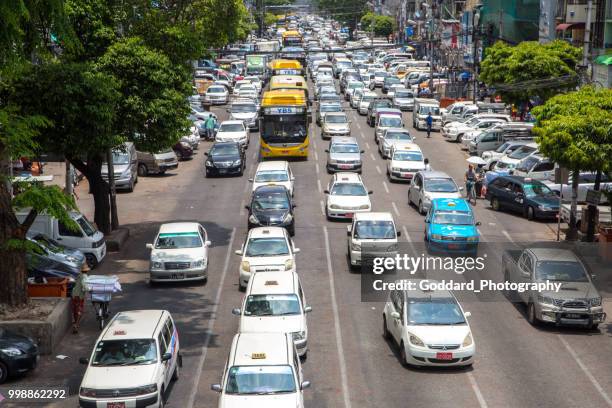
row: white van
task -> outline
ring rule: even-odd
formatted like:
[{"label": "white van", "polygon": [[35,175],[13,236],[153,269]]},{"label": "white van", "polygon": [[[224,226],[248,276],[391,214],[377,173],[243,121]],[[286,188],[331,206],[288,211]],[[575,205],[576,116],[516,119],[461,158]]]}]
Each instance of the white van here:
[{"label": "white van", "polygon": [[442,119],[439,101],[427,98],[415,98],[413,113],[413,127],[419,130],[426,129],[426,118],[430,112],[433,120],[432,125],[432,130],[440,130],[442,127]]},{"label": "white van", "polygon": [[294,182],[295,178],[288,163],[288,161],[271,161],[259,163],[255,173],[255,177],[248,180],[253,184],[252,191],[254,192],[257,188],[263,185],[284,185],[293,197],[294,191]]},{"label": "white van", "polygon": [[394,257],[397,252],[397,237],[401,235],[401,231],[398,231],[391,214],[387,212],[366,212],[362,213],[355,213],[352,224],[347,226],[347,237],[348,253],[351,267],[356,267],[361,265],[362,261],[362,255],[375,256]]},{"label": "white van", "polygon": [[178,379],[182,359],[180,354],[178,333],[170,312],[163,310],[138,310],[117,313],[99,337],[89,358],[81,358],[78,362],[88,365],[79,389],[79,406],[84,408],[95,407],[147,407],[163,408],[165,400],[165,393],[171,381]]},{"label": "white van", "polygon": [[[47,214],[39,214],[28,231],[28,235],[34,235],[41,233],[67,247],[79,250],[85,254],[87,264],[92,268],[101,262],[106,254],[106,245],[104,235],[93,226],[84,215],[76,211],[70,213],[70,217],[75,221],[78,227],[76,230],[71,230],[57,219]],[[29,212],[26,208],[16,213],[17,219],[21,223],[25,220]]]}]

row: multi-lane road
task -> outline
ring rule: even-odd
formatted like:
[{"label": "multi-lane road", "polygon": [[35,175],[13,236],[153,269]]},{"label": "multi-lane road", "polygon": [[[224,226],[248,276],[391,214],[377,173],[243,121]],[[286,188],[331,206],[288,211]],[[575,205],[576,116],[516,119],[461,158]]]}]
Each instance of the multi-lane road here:
[{"label": "multi-lane road", "polygon": [[[470,369],[407,369],[401,366],[396,348],[382,338],[382,303],[361,302],[360,275],[349,270],[346,258],[346,223],[326,221],[323,210],[324,190],[330,178],[325,169],[327,143],[321,139],[319,127],[313,122],[311,126],[311,153],[308,160],[290,163],[295,174],[296,222],[297,269],[313,312],[309,316],[309,354],[304,366],[305,379],[312,381],[312,387],[304,392],[307,407],[573,407],[612,407],[612,326],[607,322],[596,331],[533,327],[525,320],[523,308],[513,305],[501,295],[485,302],[470,293],[457,294],[464,308],[472,313],[470,321],[477,349],[476,361]],[[113,301],[113,311],[149,308],[169,309],[177,322],[184,359],[180,379],[169,392],[167,407],[216,407],[218,394],[210,390],[210,384],[219,382],[238,321],[230,312],[239,305],[243,294],[238,291],[238,272],[240,257],[233,254],[242,243],[247,231],[246,205],[252,188],[247,179],[253,175],[258,161],[258,133],[252,133],[245,176],[238,178],[203,178],[204,153],[210,144],[204,141],[193,161],[181,162],[179,170],[162,177],[141,178],[134,193],[117,195],[122,223],[130,228],[132,234],[121,253],[110,254],[99,271],[119,275],[125,291]],[[144,244],[152,241],[160,223],[175,220],[196,220],[205,226],[213,243],[210,255],[209,281],[205,286],[182,284],[149,287],[147,283],[148,253]],[[372,194],[373,211],[390,211],[403,232],[399,240],[416,244],[423,241],[423,217],[407,203],[407,184],[389,183],[385,173],[385,162],[378,153],[373,137],[374,131],[361,116],[347,106],[353,133],[364,150],[363,181]],[[517,241],[554,240],[556,224],[529,221],[516,215],[492,211],[481,199],[475,208],[483,240],[500,244],[488,254],[501,260],[502,247]],[[75,393],[85,368],[77,364],[77,358],[90,352],[97,334],[91,321],[86,320],[81,334],[67,337],[58,353],[68,355],[66,359],[48,358],[26,381],[33,384],[69,384]],[[437,132],[430,138],[409,128],[434,169],[448,172],[461,186],[467,157],[456,144],[447,143]],[[85,213],[91,212],[91,203],[84,191],[79,204]],[[224,108],[212,108],[221,119],[228,117]],[[488,277],[499,281],[502,277],[496,268]],[[404,113],[405,124],[411,124],[411,112]]]}]

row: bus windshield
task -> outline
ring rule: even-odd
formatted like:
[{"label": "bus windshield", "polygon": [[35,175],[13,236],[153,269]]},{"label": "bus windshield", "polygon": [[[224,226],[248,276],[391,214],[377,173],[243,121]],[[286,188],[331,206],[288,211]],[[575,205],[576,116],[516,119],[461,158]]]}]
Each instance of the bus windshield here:
[{"label": "bus windshield", "polygon": [[264,115],[263,122],[262,137],[266,143],[302,143],[306,139],[307,133],[307,123],[305,115]]}]

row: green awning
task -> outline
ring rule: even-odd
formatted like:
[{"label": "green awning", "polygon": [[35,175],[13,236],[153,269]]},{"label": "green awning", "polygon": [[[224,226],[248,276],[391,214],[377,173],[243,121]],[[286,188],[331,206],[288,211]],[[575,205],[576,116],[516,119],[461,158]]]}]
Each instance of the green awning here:
[{"label": "green awning", "polygon": [[607,54],[609,55],[601,55],[596,58],[595,58],[594,62],[597,64],[606,65],[612,65],[612,54]]}]

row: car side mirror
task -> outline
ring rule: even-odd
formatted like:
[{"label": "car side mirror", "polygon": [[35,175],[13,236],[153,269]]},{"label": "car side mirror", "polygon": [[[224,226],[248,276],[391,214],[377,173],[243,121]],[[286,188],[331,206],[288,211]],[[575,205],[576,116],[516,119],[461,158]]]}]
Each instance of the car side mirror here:
[{"label": "car side mirror", "polygon": [[463,191],[464,189],[464,187],[459,187],[459,191]]},{"label": "car side mirror", "polygon": [[402,232],[398,230],[397,232],[396,230],[396,235],[397,237],[401,236]]},{"label": "car side mirror", "polygon": [[167,352],[163,354],[161,359],[162,361],[163,362],[168,361],[172,358],[172,354],[168,352]]},{"label": "car side mirror", "polygon": [[89,364],[89,359],[85,357],[80,357],[79,359],[79,363],[85,365]]},{"label": "car side mirror", "polygon": [[253,178],[249,178],[248,180],[249,182],[253,182],[255,180]]},{"label": "car side mirror", "polygon": [[472,316],[471,312],[468,311],[464,313],[464,315],[467,319],[468,318]]},{"label": "car side mirror", "polygon": [[424,219],[425,224],[426,223],[429,223],[430,222],[429,219],[425,218],[427,219]]},{"label": "car side mirror", "polygon": [[303,381],[301,384],[301,388],[302,390],[308,388],[310,388],[311,384],[311,382],[309,381]]},{"label": "car side mirror", "polygon": [[245,209],[250,210],[250,205],[245,205]]},{"label": "car side mirror", "polygon": [[241,314],[241,309],[239,308],[233,308],[232,310],[232,314],[238,316]]},{"label": "car side mirror", "polygon": [[353,226],[349,225],[347,227],[347,236],[350,236],[351,235],[352,227]]},{"label": "car side mirror", "polygon": [[399,319],[401,318],[400,314],[396,311],[395,311],[391,313],[391,317],[395,319]]},{"label": "car side mirror", "polygon": [[329,149],[325,149],[325,152],[328,153],[329,153]]},{"label": "car side mirror", "polygon": [[329,190],[324,190],[324,192],[323,190],[324,194],[329,194],[330,193]]},{"label": "car side mirror", "polygon": [[475,224],[476,226],[480,226],[482,223],[479,221],[478,220]]},{"label": "car side mirror", "polygon": [[361,155],[362,154],[365,153],[365,150],[360,150]]},{"label": "car side mirror", "polygon": [[243,254],[242,250],[235,250],[235,254],[237,255],[241,255]]},{"label": "car side mirror", "polygon": [[373,194],[373,190],[369,190],[368,193],[369,195]]},{"label": "car side mirror", "polygon": [[145,245],[147,249],[153,249],[153,244],[151,243],[146,243],[146,245]]},{"label": "car side mirror", "polygon": [[294,248],[293,251],[294,254],[300,253],[301,249],[299,248]]},{"label": "car side mirror", "polygon": [[222,391],[221,385],[219,384],[212,384],[211,386],[211,390],[219,393]]},{"label": "car side mirror", "polygon": [[208,247],[209,247],[213,244],[212,243],[210,240],[206,240],[205,242],[205,246]]},{"label": "car side mirror", "polygon": [[312,312],[312,307],[308,305],[307,305],[305,306],[304,307],[304,313],[308,313]]},{"label": "car side mirror", "polygon": [[596,274],[591,274],[591,279],[594,280],[598,277],[597,276]]}]

